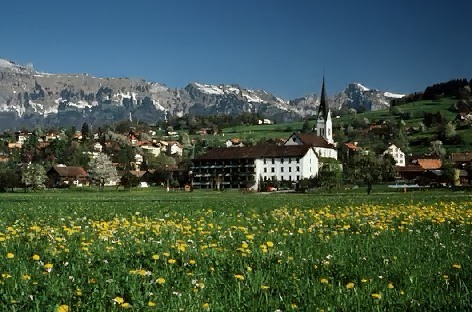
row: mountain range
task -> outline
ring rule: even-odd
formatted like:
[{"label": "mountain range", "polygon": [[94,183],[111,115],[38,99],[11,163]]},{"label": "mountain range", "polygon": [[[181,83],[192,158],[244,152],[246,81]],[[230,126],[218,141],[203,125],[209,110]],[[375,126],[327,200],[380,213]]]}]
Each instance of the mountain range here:
[{"label": "mountain range", "polygon": [[[164,84],[129,78],[106,78],[94,77],[87,74],[57,74],[38,72],[31,66],[23,66],[9,60],[0,58],[0,130],[55,126],[79,126],[86,122],[95,126],[113,123],[122,120],[142,121],[153,124],[171,116],[182,116],[186,114],[200,115],[258,113],[277,122],[291,121],[315,115],[319,104],[319,96],[314,94],[291,100],[283,99],[263,90],[251,90],[235,84],[227,84],[213,85],[193,82],[182,88],[169,88]],[[403,97],[405,95],[370,89],[358,83],[350,83],[345,90],[328,99],[331,109],[336,112],[344,108],[353,108],[357,110],[375,110],[389,107],[390,100]]]}]

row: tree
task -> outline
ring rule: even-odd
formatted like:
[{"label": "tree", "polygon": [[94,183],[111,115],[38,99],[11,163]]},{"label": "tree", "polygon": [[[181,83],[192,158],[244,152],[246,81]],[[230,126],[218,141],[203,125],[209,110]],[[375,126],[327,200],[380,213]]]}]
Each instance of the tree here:
[{"label": "tree", "polygon": [[12,192],[14,187],[18,186],[19,182],[19,178],[15,170],[14,169],[3,166],[0,170],[0,192],[3,192],[8,191],[6,190],[11,188]]},{"label": "tree", "polygon": [[34,190],[44,189],[44,183],[45,183],[47,179],[46,172],[43,166],[39,164],[28,164],[24,169],[22,173],[22,178],[21,180],[23,184],[24,184],[26,189],[30,187]]},{"label": "tree", "polygon": [[120,186],[121,184],[124,188],[129,190],[129,189],[133,187],[137,187],[139,185],[140,181],[139,177],[138,177],[134,175],[128,171],[124,174],[122,176],[120,180]]},{"label": "tree", "polygon": [[128,170],[132,169],[131,168],[131,163],[135,161],[135,152],[131,146],[127,144],[122,144],[119,151],[115,154],[114,159],[115,162],[119,163],[121,169]]},{"label": "tree", "polygon": [[117,181],[118,177],[117,171],[116,169],[107,155],[103,153],[99,153],[98,156],[91,160],[88,165],[90,169],[89,168],[89,173],[92,179],[92,182],[100,187],[100,190],[103,190],[105,184],[109,184],[115,181]]},{"label": "tree", "polygon": [[81,129],[82,141],[86,141],[88,139],[89,135],[89,125],[87,123],[83,123],[83,124]]},{"label": "tree", "polygon": [[316,185],[320,187],[326,188],[330,188],[337,187],[341,184],[341,167],[340,162],[336,160],[331,158],[321,158],[322,165],[315,179],[316,181]]}]

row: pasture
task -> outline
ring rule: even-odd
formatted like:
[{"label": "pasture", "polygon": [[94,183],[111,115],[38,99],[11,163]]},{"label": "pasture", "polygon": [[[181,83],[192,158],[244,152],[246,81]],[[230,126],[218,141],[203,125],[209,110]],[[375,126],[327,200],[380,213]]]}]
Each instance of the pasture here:
[{"label": "pasture", "polygon": [[472,310],[472,267],[472,197],[470,193],[441,192],[380,193],[368,195],[361,193],[301,194],[245,194],[237,192],[166,192],[151,188],[146,190],[108,191],[71,190],[0,194],[0,311],[192,311],[395,311]]}]

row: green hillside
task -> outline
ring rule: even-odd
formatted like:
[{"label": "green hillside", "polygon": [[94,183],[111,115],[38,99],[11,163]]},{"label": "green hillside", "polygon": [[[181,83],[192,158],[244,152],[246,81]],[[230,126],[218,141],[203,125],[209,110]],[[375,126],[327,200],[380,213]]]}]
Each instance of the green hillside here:
[{"label": "green hillside", "polygon": [[[378,151],[391,141],[395,141],[395,136],[390,136],[391,133],[377,134],[369,128],[375,125],[387,124],[392,128],[401,128],[410,152],[414,154],[430,152],[430,142],[441,139],[447,152],[466,151],[472,151],[472,129],[469,123],[455,121],[458,112],[453,109],[458,100],[449,97],[436,100],[422,100],[396,106],[389,109],[357,113],[353,112],[332,118],[336,142],[355,141],[367,148]],[[222,142],[228,139],[235,138],[254,143],[273,138],[287,138],[291,133],[302,130],[305,121],[267,125],[243,125],[221,129],[218,135],[214,136],[213,140]],[[441,132],[449,121],[454,128],[455,134],[461,140],[445,140]],[[438,116],[443,121],[439,122],[433,120],[429,126],[424,126],[425,120],[427,114],[434,117]],[[310,129],[315,125],[316,121],[312,118],[307,121]]]}]

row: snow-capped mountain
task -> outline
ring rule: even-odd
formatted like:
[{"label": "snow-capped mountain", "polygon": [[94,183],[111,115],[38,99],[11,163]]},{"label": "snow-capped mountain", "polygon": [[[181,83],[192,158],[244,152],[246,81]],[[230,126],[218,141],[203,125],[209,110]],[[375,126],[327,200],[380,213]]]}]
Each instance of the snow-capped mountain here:
[{"label": "snow-capped mountain", "polygon": [[371,89],[359,83],[350,83],[344,91],[338,94],[332,99],[333,107],[340,109],[343,107],[352,108],[358,110],[364,110],[368,111],[389,108],[391,100],[404,97],[405,95]]},{"label": "snow-capped mountain", "polygon": [[[311,95],[292,100],[281,99],[266,91],[247,89],[235,84],[227,84],[213,85],[194,82],[182,88],[170,88],[163,84],[128,78],[101,78],[83,74],[55,74],[38,72],[31,66],[23,66],[0,58],[0,129],[36,126],[79,126],[84,122],[97,125],[129,119],[153,123],[170,116],[182,116],[186,114],[202,115],[225,114],[259,113],[278,122],[295,120],[316,114],[319,103],[318,95]],[[353,107],[367,107],[375,109],[388,105],[388,99],[400,96],[386,92],[373,91],[359,84],[353,84],[329,101],[333,110],[338,109],[346,105]]]}]

